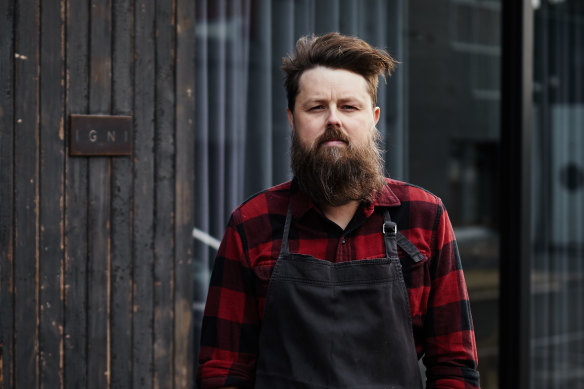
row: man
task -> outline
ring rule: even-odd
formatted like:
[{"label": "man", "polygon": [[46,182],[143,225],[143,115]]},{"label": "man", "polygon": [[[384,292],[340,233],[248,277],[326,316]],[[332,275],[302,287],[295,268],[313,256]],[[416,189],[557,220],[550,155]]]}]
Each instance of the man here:
[{"label": "man", "polygon": [[475,341],[465,282],[451,225],[441,200],[420,188],[384,177],[376,127],[381,112],[376,103],[378,76],[391,73],[395,61],[384,51],[373,48],[361,39],[333,33],[318,37],[304,37],[298,41],[294,55],[284,59],[289,118],[293,141],[291,152],[294,180],[266,190],[246,201],[233,212],[216,258],[203,320],[198,381],[201,388],[420,388],[422,384],[417,360],[422,357],[426,366],[427,388],[477,388],[479,384]]}]

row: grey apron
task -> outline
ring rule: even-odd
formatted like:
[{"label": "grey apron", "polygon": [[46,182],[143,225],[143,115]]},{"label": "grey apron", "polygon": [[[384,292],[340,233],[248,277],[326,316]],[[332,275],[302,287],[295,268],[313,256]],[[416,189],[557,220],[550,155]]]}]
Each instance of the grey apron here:
[{"label": "grey apron", "polygon": [[[384,233],[386,252],[385,258],[334,263],[306,255],[290,253],[288,243],[292,212],[288,209],[280,253],[269,282],[260,334],[255,388],[385,388],[423,388],[413,338],[408,296],[397,252],[397,229],[387,210],[379,233]],[[400,246],[417,262],[421,253],[399,233]]]}]

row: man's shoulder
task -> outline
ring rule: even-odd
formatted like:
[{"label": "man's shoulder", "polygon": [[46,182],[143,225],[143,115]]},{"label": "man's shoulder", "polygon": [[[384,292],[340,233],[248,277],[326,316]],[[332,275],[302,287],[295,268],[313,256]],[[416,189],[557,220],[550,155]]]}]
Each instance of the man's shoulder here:
[{"label": "man's shoulder", "polygon": [[291,181],[288,181],[266,189],[251,196],[236,208],[232,213],[242,222],[255,218],[271,214],[285,214],[287,210],[290,195]]},{"label": "man's shoulder", "polygon": [[402,204],[407,203],[428,203],[442,206],[442,200],[437,196],[428,190],[420,186],[411,183],[389,178],[385,178],[386,182],[389,188],[395,195],[399,199]]}]

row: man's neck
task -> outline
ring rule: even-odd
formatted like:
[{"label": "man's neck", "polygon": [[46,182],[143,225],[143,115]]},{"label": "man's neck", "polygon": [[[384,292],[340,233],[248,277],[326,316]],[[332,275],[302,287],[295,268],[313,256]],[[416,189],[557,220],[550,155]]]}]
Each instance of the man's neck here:
[{"label": "man's neck", "polygon": [[339,206],[321,205],[321,209],[326,217],[333,222],[338,225],[344,230],[350,222],[359,206],[360,203],[356,201],[352,201],[352,202]]}]

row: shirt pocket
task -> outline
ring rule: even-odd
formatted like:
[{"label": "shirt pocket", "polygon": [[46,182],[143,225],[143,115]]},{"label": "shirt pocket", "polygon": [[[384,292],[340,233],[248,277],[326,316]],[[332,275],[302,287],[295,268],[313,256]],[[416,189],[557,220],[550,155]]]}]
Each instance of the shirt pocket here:
[{"label": "shirt pocket", "polygon": [[404,253],[415,263],[420,263],[427,259],[427,255],[425,255],[424,251],[419,249],[409,240],[402,234],[399,231],[396,236],[397,245],[401,250]]},{"label": "shirt pocket", "polygon": [[418,288],[423,286],[427,281],[427,269],[429,261],[429,253],[422,249],[417,249],[411,242],[407,241],[412,247],[398,243],[398,254],[402,269],[404,280],[408,288]]}]

